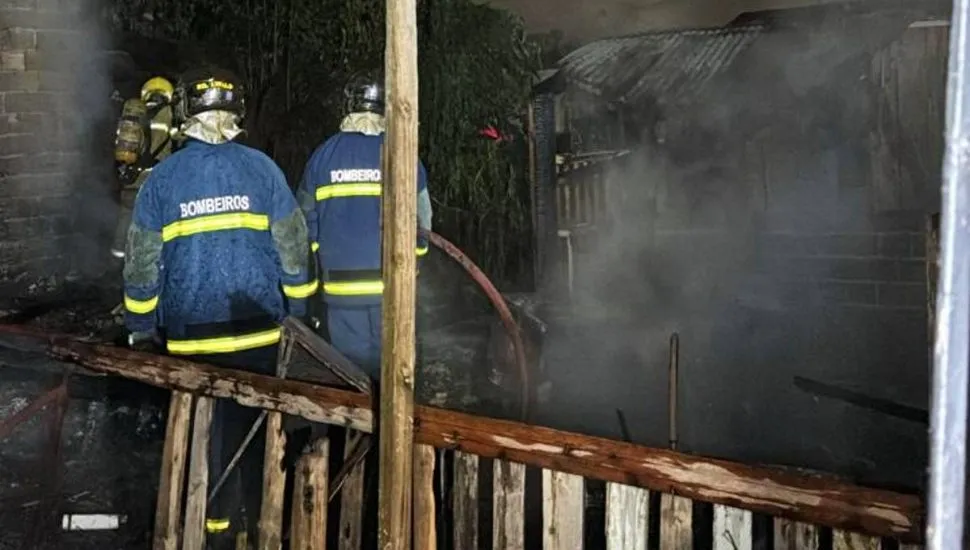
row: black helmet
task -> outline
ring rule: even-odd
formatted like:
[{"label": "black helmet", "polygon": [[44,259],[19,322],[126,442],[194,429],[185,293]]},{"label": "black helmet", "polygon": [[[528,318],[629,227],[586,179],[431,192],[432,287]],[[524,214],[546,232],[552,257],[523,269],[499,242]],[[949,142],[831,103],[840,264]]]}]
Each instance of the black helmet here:
[{"label": "black helmet", "polygon": [[182,75],[177,88],[176,108],[178,119],[184,121],[202,112],[217,110],[232,112],[236,114],[241,118],[245,116],[245,107],[244,92],[241,80],[229,71],[217,68],[204,68],[189,71]]},{"label": "black helmet", "polygon": [[346,101],[346,108],[349,113],[358,112],[371,112],[384,115],[385,96],[383,71],[369,71],[356,74],[350,80],[344,89]]}]

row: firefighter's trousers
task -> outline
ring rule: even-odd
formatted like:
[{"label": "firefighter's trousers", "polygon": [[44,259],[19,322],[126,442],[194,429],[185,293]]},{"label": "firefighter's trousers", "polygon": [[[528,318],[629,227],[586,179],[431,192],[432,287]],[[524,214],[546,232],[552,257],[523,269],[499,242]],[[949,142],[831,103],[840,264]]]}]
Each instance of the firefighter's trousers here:
[{"label": "firefighter's trousers", "polygon": [[380,379],[382,310],[381,305],[351,306],[328,304],[326,309],[327,315],[327,327],[330,342],[336,349],[361,368],[374,379]]},{"label": "firefighter's trousers", "polygon": [[[263,461],[265,446],[265,423],[254,438],[211,504],[207,507],[206,522],[207,539],[209,548],[233,547],[232,541],[239,532],[247,531],[252,541],[255,534],[259,515],[263,474]],[[209,493],[223,473],[259,415],[260,409],[240,406],[232,400],[216,399],[211,427],[209,457]],[[275,377],[278,344],[261,348],[226,354],[210,354],[190,357],[187,359],[220,367],[242,370]]]}]

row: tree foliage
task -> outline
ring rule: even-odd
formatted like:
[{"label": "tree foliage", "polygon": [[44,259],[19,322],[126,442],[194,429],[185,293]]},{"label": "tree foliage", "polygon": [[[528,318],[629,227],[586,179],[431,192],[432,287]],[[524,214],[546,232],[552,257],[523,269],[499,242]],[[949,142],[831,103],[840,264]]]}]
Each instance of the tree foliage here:
[{"label": "tree foliage", "polygon": [[[524,118],[531,83],[539,62],[538,48],[526,38],[521,22],[506,12],[463,0],[422,0],[418,8],[420,80],[420,151],[429,173],[429,183],[436,209],[435,229],[464,249],[491,274],[506,283],[520,281],[528,274],[531,243]],[[249,142],[271,154],[295,184],[312,149],[337,130],[343,107],[342,87],[354,72],[380,67],[384,61],[384,0],[115,0],[114,21],[119,30],[159,38],[198,43],[234,53],[230,65],[245,80],[249,93]],[[497,143],[478,134],[490,124],[512,139]]]}]

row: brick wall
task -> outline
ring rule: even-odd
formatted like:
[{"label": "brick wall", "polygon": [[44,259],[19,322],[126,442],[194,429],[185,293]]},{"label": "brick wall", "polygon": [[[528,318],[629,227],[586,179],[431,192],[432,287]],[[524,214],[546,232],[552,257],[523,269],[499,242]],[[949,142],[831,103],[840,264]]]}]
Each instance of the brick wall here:
[{"label": "brick wall", "polygon": [[912,231],[886,231],[859,233],[814,234],[777,233],[768,235],[765,248],[766,261],[762,262],[762,269],[789,286],[792,292],[817,303],[848,306],[926,310],[925,238],[923,233]]},{"label": "brick wall", "polygon": [[92,89],[100,85],[100,74],[85,74],[85,66],[96,49],[96,26],[91,23],[92,3],[86,0],[0,0],[0,286],[19,285],[64,274],[72,266],[76,216],[86,205],[78,201],[79,178],[82,174],[81,155],[87,139],[81,119],[86,110],[79,104],[76,81]]},{"label": "brick wall", "polygon": [[828,306],[887,309],[926,312],[925,235],[914,228],[895,229],[821,233],[776,231],[758,235],[750,243],[741,235],[718,231],[660,230],[656,236],[661,257],[683,264],[674,271],[689,276],[694,269],[708,273],[700,275],[708,286],[727,285],[723,290],[733,294],[758,295],[785,306]]}]

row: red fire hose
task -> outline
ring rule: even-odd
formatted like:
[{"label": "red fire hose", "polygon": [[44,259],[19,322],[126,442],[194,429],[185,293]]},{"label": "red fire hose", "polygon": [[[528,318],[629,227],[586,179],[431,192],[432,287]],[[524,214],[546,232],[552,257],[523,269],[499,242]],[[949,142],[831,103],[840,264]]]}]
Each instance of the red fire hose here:
[{"label": "red fire hose", "polygon": [[520,413],[523,422],[528,418],[530,395],[529,387],[530,383],[525,350],[520,327],[514,318],[504,298],[494,285],[476,264],[454,245],[443,237],[433,232],[427,232],[429,240],[434,246],[449,256],[462,266],[469,275],[480,287],[495,308],[512,343],[521,386],[520,391],[521,406]]}]

